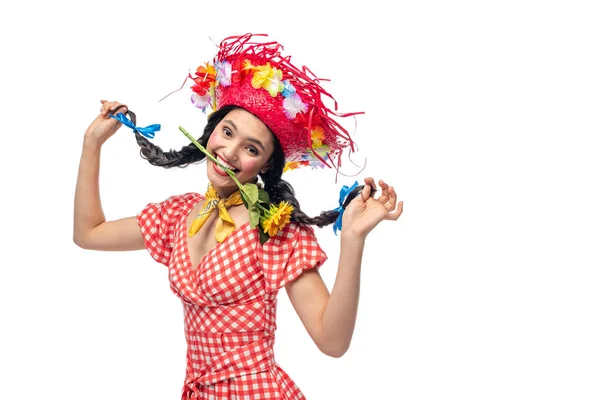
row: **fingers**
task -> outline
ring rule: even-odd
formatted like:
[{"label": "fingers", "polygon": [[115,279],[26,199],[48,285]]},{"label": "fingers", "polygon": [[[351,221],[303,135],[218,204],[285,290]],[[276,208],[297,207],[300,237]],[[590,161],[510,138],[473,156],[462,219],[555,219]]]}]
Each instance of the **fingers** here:
[{"label": "fingers", "polygon": [[361,192],[360,193],[361,199],[363,202],[367,202],[365,201],[368,200],[371,195],[371,192],[372,188],[368,180],[371,178],[367,178],[363,181],[365,181],[365,184]]},{"label": "fingers", "polygon": [[102,104],[100,111],[100,115],[107,116],[108,114],[112,114],[114,115],[119,112],[121,113],[125,113],[129,110],[128,109],[126,105],[115,101],[111,102],[105,100],[101,100],[101,104]]},{"label": "fingers", "polygon": [[[381,196],[376,200],[383,205],[388,214],[384,219],[397,220],[403,212],[403,201],[398,202],[397,198],[397,194],[394,188],[386,183],[382,180],[379,180],[378,182],[382,192]],[[365,187],[361,193],[363,200],[368,199],[367,194],[371,194],[372,188],[376,188],[373,178],[365,178]],[[367,187],[369,191],[366,191]]]},{"label": "fingers", "polygon": [[[377,187],[373,178],[369,177],[368,177],[364,179],[365,187],[369,186],[369,192],[364,192],[364,188],[362,193],[361,191],[361,199],[362,197],[363,201],[368,201],[369,197],[373,197],[376,191],[377,191]],[[363,192],[368,194],[369,195],[365,194],[363,197]]]},{"label": "fingers", "polygon": [[389,186],[388,194],[388,198],[386,202],[384,204],[385,207],[388,212],[394,211],[394,210],[396,206],[397,199],[397,195],[394,188],[391,186]]},{"label": "fingers", "polygon": [[404,203],[403,201],[399,201],[398,204],[398,206],[395,211],[388,213],[387,217],[385,219],[391,220],[392,221],[396,221],[402,214],[403,209],[404,211]]},{"label": "fingers", "polygon": [[379,180],[379,186],[381,187],[382,193],[378,200],[379,201],[383,204],[385,205],[388,201],[390,199],[389,190],[389,185],[384,182],[383,180]]},{"label": "fingers", "polygon": [[400,201],[398,204],[396,211],[393,212],[389,214],[387,219],[392,220],[398,220],[403,211],[403,201]]},{"label": "fingers", "polygon": [[113,109],[111,110],[111,114],[115,115],[119,113],[121,113],[125,114],[128,110],[126,105],[118,105]]}]

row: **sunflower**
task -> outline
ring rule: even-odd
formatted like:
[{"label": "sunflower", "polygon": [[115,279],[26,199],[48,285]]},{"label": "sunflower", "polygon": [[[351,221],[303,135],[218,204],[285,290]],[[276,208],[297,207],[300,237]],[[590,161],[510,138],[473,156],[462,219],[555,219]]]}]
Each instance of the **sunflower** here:
[{"label": "sunflower", "polygon": [[285,201],[281,201],[278,206],[271,204],[270,207],[261,218],[261,224],[265,234],[266,232],[271,237],[275,236],[284,226],[290,222],[293,210],[293,206]]}]

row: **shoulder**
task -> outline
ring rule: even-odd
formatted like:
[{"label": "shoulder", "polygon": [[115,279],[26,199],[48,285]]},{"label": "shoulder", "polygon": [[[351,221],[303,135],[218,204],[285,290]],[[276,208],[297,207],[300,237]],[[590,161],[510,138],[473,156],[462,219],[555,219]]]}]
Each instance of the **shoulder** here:
[{"label": "shoulder", "polygon": [[188,212],[200,201],[205,198],[198,193],[190,192],[182,194],[173,195],[162,201],[148,203],[138,215],[138,221],[142,220],[158,220],[167,221]]},{"label": "shoulder", "polygon": [[183,208],[190,205],[193,207],[196,203],[205,197],[195,192],[189,192],[183,194],[173,195],[168,198],[164,201],[165,205],[174,209]]},{"label": "shoulder", "polygon": [[285,252],[293,250],[294,248],[318,245],[316,236],[313,227],[309,225],[302,224],[295,222],[290,222],[274,236],[268,239],[263,246],[263,248],[273,251],[274,250],[281,252]]},{"label": "shoulder", "polygon": [[292,222],[285,227],[273,237],[269,238],[260,249],[260,254],[259,261],[262,267],[265,278],[267,291],[272,292],[276,291],[298,277],[304,270],[316,267],[320,267],[326,260],[327,256],[318,243],[312,226]]},{"label": "shoulder", "polygon": [[281,231],[282,237],[289,239],[290,238],[297,237],[302,238],[306,237],[310,237],[316,240],[316,237],[314,232],[314,228],[310,225],[303,224],[295,222],[291,222]]},{"label": "shoulder", "polygon": [[149,203],[149,205],[153,205],[161,208],[165,211],[175,211],[190,205],[194,205],[205,197],[195,192],[188,192],[190,193],[179,194],[170,196],[165,200],[160,202],[154,203]]}]

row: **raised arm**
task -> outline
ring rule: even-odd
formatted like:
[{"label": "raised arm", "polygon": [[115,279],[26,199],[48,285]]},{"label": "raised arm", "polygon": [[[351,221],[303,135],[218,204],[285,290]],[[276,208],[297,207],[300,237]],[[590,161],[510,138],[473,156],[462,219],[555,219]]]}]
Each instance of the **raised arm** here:
[{"label": "raised arm", "polygon": [[126,106],[116,102],[109,102],[102,100],[101,112],[87,129],[84,136],[82,153],[79,168],[74,201],[74,216],[73,239],[76,244],[84,249],[126,251],[144,249],[144,241],[135,217],[130,217],[112,221],[106,221],[100,198],[99,177],[101,148],[105,141],[109,138],[120,128],[121,124],[116,120],[107,115],[119,110],[123,113],[127,110]]},{"label": "raised arm", "polygon": [[323,353],[333,357],[341,357],[349,348],[356,323],[360,289],[360,277],[362,258],[366,236],[382,220],[397,220],[403,211],[403,201],[397,204],[396,192],[384,182],[379,181],[383,194],[377,199],[370,197],[371,189],[375,184],[372,178],[367,178],[362,192],[350,204],[344,214],[338,270],[333,288],[330,294],[317,269],[306,269],[300,277],[286,285],[286,290],[292,304],[314,342]]}]

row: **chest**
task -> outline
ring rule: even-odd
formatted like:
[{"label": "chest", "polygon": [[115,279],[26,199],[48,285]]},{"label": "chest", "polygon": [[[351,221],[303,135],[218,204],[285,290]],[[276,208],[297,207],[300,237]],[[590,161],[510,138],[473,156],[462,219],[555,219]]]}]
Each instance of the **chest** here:
[{"label": "chest", "polygon": [[[190,229],[199,212],[202,208],[205,201],[200,201],[189,213],[186,219],[185,230],[186,234],[183,243],[187,250],[191,265],[191,270],[195,271],[207,254],[220,245],[216,238],[217,223],[219,219],[219,211],[216,207],[210,215],[202,227],[192,238],[187,233]],[[245,206],[236,206],[228,209],[229,215],[235,223],[236,229],[240,229],[244,224],[248,222],[248,214]],[[234,230],[230,235],[235,234]]]},{"label": "chest", "polygon": [[194,208],[185,218],[185,226],[181,223],[178,235],[178,241],[175,251],[183,256],[173,258],[175,262],[169,268],[172,289],[184,300],[198,304],[212,304],[227,305],[245,303],[256,299],[264,295],[264,281],[262,271],[257,262],[256,247],[258,242],[256,230],[249,227],[246,208],[242,206],[237,210],[231,210],[230,214],[236,225],[236,229],[221,243],[217,242],[215,233],[218,217],[218,209],[213,212],[202,227],[193,237],[189,237],[189,229],[201,205]]}]

